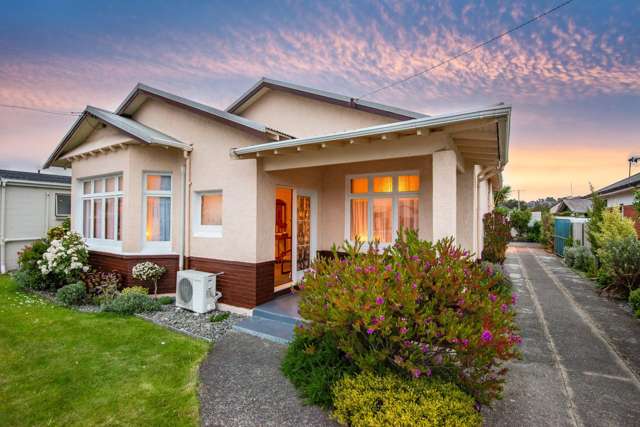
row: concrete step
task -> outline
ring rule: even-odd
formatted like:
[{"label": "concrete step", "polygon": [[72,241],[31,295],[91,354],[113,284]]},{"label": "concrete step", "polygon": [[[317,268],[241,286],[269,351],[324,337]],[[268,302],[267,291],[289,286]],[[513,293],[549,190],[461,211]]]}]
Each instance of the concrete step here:
[{"label": "concrete step", "polygon": [[277,321],[290,324],[295,325],[302,322],[302,319],[300,317],[291,315],[280,311],[273,310],[260,306],[253,309],[253,317],[258,317]]},{"label": "concrete step", "polygon": [[293,339],[293,335],[295,324],[283,321],[274,320],[269,318],[256,316],[255,315],[237,323],[233,328],[238,331],[252,335],[275,342],[283,344],[287,344]]}]

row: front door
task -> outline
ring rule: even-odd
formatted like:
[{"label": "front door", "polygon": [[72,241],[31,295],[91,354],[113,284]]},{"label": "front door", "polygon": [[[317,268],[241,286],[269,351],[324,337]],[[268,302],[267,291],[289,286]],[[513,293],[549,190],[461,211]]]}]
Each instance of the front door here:
[{"label": "front door", "polygon": [[315,256],[316,246],[316,218],[317,208],[316,195],[314,191],[300,190],[296,190],[295,195],[295,233],[294,254],[295,260],[294,267],[294,280],[301,280],[305,271],[309,269]]}]

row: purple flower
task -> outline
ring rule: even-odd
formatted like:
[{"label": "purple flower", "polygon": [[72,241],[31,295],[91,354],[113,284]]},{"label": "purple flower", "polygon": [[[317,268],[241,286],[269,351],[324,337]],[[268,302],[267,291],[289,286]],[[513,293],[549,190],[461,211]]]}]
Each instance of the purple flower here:
[{"label": "purple flower", "polygon": [[507,304],[502,304],[500,308],[503,313],[506,313],[509,309]]},{"label": "purple flower", "polygon": [[402,335],[403,333],[403,335],[407,333],[408,331],[409,330],[405,327],[401,327],[399,330]]},{"label": "purple flower", "polygon": [[363,271],[362,267],[358,266],[356,266],[355,269],[355,271],[359,273]]},{"label": "purple flower", "polygon": [[411,259],[414,261],[418,261],[420,260],[419,256],[415,255],[411,256]]},{"label": "purple flower", "polygon": [[378,318],[379,321],[383,321],[385,320],[385,316],[384,315],[380,315]]},{"label": "purple flower", "polygon": [[522,342],[522,337],[518,335],[512,334],[511,336],[510,334],[509,341],[512,343],[520,345]]},{"label": "purple flower", "polygon": [[515,294],[512,294],[512,304],[516,305],[518,301],[518,297],[517,294],[513,293]]},{"label": "purple flower", "polygon": [[437,354],[434,358],[434,362],[437,366],[438,365],[442,364],[443,358],[441,354]]},{"label": "purple flower", "polygon": [[490,298],[491,302],[495,302],[497,300],[497,296],[494,294],[489,294],[489,300]]},{"label": "purple flower", "polygon": [[469,340],[467,339],[463,339],[462,342],[463,346],[467,347],[469,344]]},{"label": "purple flower", "polygon": [[485,329],[482,333],[481,335],[481,339],[486,342],[490,342],[491,341],[493,337],[492,333],[488,330]]},{"label": "purple flower", "polygon": [[367,329],[367,334],[370,335],[374,333],[375,331],[374,329],[370,328]]},{"label": "purple flower", "polygon": [[376,271],[376,267],[374,265],[370,265],[370,266],[365,267],[364,272],[367,273],[372,273]]},{"label": "purple flower", "polygon": [[427,269],[428,271],[431,266],[430,262],[428,261],[426,261],[425,266],[425,272]]},{"label": "purple flower", "polygon": [[396,281],[399,281],[397,282],[401,281],[401,275],[398,271],[398,273],[396,273]]},{"label": "purple flower", "polygon": [[419,378],[421,375],[422,374],[420,369],[416,368],[412,370],[412,373],[415,378]]},{"label": "purple flower", "polygon": [[380,296],[377,296],[375,301],[377,305],[382,305],[384,302],[384,298]]},{"label": "purple flower", "polygon": [[427,353],[429,350],[429,345],[427,344],[422,344],[420,348],[423,353]]},{"label": "purple flower", "polygon": [[431,369],[428,368],[426,372],[426,375],[429,377],[431,377],[432,373]]},{"label": "purple flower", "polygon": [[413,289],[417,289],[417,285],[414,281],[414,283],[412,283],[412,287]]},{"label": "purple flower", "polygon": [[457,302],[457,305],[460,306],[464,305],[465,301],[462,297],[461,300],[460,298]]},{"label": "purple flower", "polygon": [[385,269],[387,272],[391,272],[393,268],[392,269],[392,265],[388,264],[390,265],[386,265],[385,268]]}]

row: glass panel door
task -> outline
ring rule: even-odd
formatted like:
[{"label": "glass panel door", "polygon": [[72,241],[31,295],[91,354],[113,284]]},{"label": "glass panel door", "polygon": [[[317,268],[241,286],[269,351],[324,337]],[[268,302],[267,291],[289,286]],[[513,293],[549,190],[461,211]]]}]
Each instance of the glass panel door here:
[{"label": "glass panel door", "polygon": [[311,197],[304,195],[298,195],[297,200],[297,270],[302,271],[307,269],[310,267],[311,255]]}]

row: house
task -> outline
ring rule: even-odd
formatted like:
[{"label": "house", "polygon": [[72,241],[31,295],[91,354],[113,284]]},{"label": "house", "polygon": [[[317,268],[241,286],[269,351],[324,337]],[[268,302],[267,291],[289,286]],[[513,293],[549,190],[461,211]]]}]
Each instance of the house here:
[{"label": "house", "polygon": [[348,239],[379,240],[383,245],[391,242],[400,227],[419,229],[422,239],[438,239],[450,236],[474,254],[482,248],[482,216],[491,209],[492,191],[501,186],[501,172],[508,160],[510,107],[503,104],[454,113],[432,116],[263,77],[224,111],[139,83],[114,112],[88,106],[49,157],[45,165],[72,167],[72,228],[84,235],[91,251],[91,263],[104,269],[121,271],[129,281],[128,273],[137,262],[148,260],[167,266],[168,272],[160,284],[160,292],[174,292],[176,271],[184,268],[225,273],[217,279],[224,309],[252,308],[273,298],[302,276],[316,254]]},{"label": "house", "polygon": [[607,207],[616,207],[620,209],[625,217],[633,218],[636,222],[636,228],[640,236],[640,221],[636,221],[636,213],[633,207],[634,195],[635,191],[640,190],[640,173],[635,174],[606,186],[597,191],[600,196],[607,201]]},{"label": "house", "polygon": [[24,246],[45,236],[47,231],[51,227],[59,224],[70,215],[70,203],[71,177],[60,175],[4,170],[0,170],[0,273],[5,273],[18,267],[17,263],[18,253]]},{"label": "house", "polygon": [[591,208],[591,203],[592,203],[590,198],[584,198],[577,197],[573,198],[566,198],[561,200],[557,204],[550,208],[550,213],[554,214],[554,215],[582,217],[586,216],[588,212]]}]

